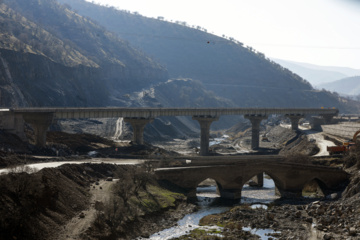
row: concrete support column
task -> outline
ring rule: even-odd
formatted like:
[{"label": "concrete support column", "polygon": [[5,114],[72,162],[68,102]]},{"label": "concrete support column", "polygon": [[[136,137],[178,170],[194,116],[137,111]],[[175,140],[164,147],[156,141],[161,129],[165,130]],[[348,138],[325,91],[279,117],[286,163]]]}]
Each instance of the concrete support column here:
[{"label": "concrete support column", "polygon": [[254,149],[258,149],[259,147],[259,142],[260,124],[262,120],[267,119],[267,116],[265,115],[244,115],[245,118],[250,120],[252,125],[252,131],[251,148]]},{"label": "concrete support column", "polygon": [[32,125],[35,135],[35,145],[39,147],[45,147],[46,145],[46,134],[47,130],[53,121],[54,115],[53,113],[24,113],[23,115],[24,121]]},{"label": "concrete support column", "polygon": [[264,182],[264,178],[263,173],[260,173],[258,174],[252,178],[250,182],[249,181],[249,186],[252,187],[263,187]]},{"label": "concrete support column", "polygon": [[13,134],[16,134],[21,140],[25,141],[27,140],[24,131],[24,120],[22,114],[10,112],[11,111],[0,111],[0,127],[1,129]]},{"label": "concrete support column", "polygon": [[26,141],[28,141],[27,140],[24,129],[24,119],[22,114],[19,114],[15,113],[14,116],[14,122],[15,134],[20,137],[21,140]]},{"label": "concrete support column", "polygon": [[300,119],[304,117],[303,115],[284,115],[289,118],[291,122],[291,126],[292,130],[298,130],[298,124]]},{"label": "concrete support column", "polygon": [[220,117],[212,116],[193,116],[192,118],[193,120],[197,120],[199,122],[201,131],[201,135],[200,140],[201,140],[200,145],[200,154],[201,156],[205,156],[209,155],[209,146],[210,128],[211,124],[213,121],[217,121],[219,118]]},{"label": "concrete support column", "polygon": [[144,144],[143,134],[145,126],[153,121],[153,118],[124,118],[124,121],[130,123],[133,129],[133,137],[132,141],[137,144],[142,145]]},{"label": "concrete support column", "polygon": [[336,115],[330,114],[320,114],[320,116],[324,119],[324,123],[327,124],[331,124],[334,116]]},{"label": "concrete support column", "polygon": [[[252,131],[251,148],[254,149],[258,149],[260,141],[259,142],[260,134],[260,124],[262,120],[267,119],[267,116],[265,115],[244,115],[245,118],[250,120],[252,125]],[[263,186],[263,173],[259,173],[254,179],[254,180],[257,184],[254,186],[261,187]]]}]

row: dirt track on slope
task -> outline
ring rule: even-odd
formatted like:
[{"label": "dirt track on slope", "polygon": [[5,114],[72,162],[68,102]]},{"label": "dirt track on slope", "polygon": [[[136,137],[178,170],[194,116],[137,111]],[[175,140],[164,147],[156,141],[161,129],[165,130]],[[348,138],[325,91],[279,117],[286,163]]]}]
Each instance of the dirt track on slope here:
[{"label": "dirt track on slope", "polygon": [[63,231],[62,229],[56,239],[60,240],[64,240],[81,239],[81,235],[84,234],[94,221],[96,217],[96,206],[100,206],[104,203],[108,201],[112,193],[111,190],[111,186],[115,183],[112,181],[98,180],[98,185],[94,183],[90,187],[90,192],[91,196],[90,204],[89,208],[83,211],[78,215],[74,217],[65,225]]}]

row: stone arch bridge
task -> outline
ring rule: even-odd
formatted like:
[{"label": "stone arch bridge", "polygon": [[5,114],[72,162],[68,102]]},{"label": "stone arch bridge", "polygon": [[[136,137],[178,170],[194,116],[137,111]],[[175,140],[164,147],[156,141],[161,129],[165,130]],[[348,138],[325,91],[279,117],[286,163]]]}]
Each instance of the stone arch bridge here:
[{"label": "stone arch bridge", "polygon": [[243,156],[226,157],[222,156],[218,157],[196,157],[190,158],[192,163],[185,167],[159,168],[154,171],[158,179],[168,181],[182,188],[186,191],[188,198],[196,198],[196,188],[204,179],[211,178],[215,180],[221,197],[229,199],[240,199],[243,186],[253,177],[263,173],[264,172],[270,176],[274,181],[277,192],[284,198],[301,197],[303,188],[306,184],[314,180],[318,182],[323,191],[336,189],[343,183],[347,182],[349,175],[341,169],[310,164],[303,164],[287,162],[284,157],[273,155],[241,155]]}]

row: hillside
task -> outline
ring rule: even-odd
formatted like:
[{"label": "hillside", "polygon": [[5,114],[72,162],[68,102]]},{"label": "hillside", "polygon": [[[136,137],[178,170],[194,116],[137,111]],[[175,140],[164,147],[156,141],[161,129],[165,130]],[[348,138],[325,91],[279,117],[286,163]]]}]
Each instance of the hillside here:
[{"label": "hillside", "polygon": [[105,106],[110,105],[111,96],[121,96],[127,92],[137,90],[168,79],[166,69],[143,53],[130,46],[128,42],[122,40],[94,22],[71,11],[52,0],[4,0],[0,7],[1,30],[0,41],[0,66],[2,98],[2,106]]},{"label": "hillside", "polygon": [[[1,29],[0,40],[0,81],[1,101],[2,107],[29,106],[151,106],[155,102],[160,106],[194,106],[198,107],[215,106],[264,107],[337,107],[346,112],[353,111],[353,107],[341,102],[337,96],[328,92],[313,90],[310,84],[295,74],[268,59],[262,54],[257,52],[250,47],[245,47],[238,41],[232,41],[209,34],[204,31],[183,25],[143,17],[81,1],[69,1],[64,6],[53,0],[3,0],[0,6]],[[162,88],[161,92],[152,99],[144,98],[135,103],[128,97],[143,91],[150,91],[154,85]],[[170,79],[190,79],[181,83],[182,87],[178,88],[177,84],[164,84]],[[80,15],[86,10],[94,14],[91,18]],[[81,11],[69,4],[79,4]],[[202,85],[194,84],[197,80]]]},{"label": "hillside", "polygon": [[350,77],[331,82],[318,85],[319,88],[323,88],[332,91],[340,93],[338,94],[349,95],[360,95],[360,76],[353,76],[355,77]]},{"label": "hillside", "polygon": [[128,40],[131,44],[140,48],[150,55],[154,57],[167,67],[170,77],[182,77],[200,80],[205,84],[212,83],[237,84],[241,81],[246,80],[247,84],[254,86],[261,83],[267,86],[280,87],[291,85],[298,88],[305,89],[310,89],[309,84],[298,76],[285,69],[276,64],[269,61],[260,53],[256,53],[253,49],[244,47],[241,43],[224,39],[200,30],[183,25],[149,18],[110,8],[103,7],[80,0],[58,0],[69,5],[80,14],[92,18],[108,29],[116,33],[122,38]]},{"label": "hillside", "polygon": [[189,78],[201,81],[207,89],[222,97],[232,100],[238,107],[338,107],[344,111],[348,111],[347,107],[339,101],[338,97],[323,91],[317,91],[304,79],[265,57],[265,55],[245,46],[239,41],[222,38],[209,33],[199,26],[190,26],[183,22],[178,21],[174,23],[158,19],[144,17],[138,14],[132,14],[127,11],[97,5],[81,0],[57,0],[69,7],[81,15],[89,17],[124,39],[128,40],[131,44],[141,49],[166,67],[171,78]]}]

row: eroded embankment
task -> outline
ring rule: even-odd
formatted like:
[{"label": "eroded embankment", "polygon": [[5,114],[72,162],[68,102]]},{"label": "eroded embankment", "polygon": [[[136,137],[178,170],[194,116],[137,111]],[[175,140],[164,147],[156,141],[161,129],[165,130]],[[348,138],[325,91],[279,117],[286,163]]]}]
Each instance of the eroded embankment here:
[{"label": "eroded embankment", "polygon": [[[148,235],[159,230],[160,227],[167,227],[185,214],[193,210],[192,206],[187,206],[184,195],[167,191],[159,186],[150,173],[143,172],[140,167],[132,166],[121,166],[110,164],[82,164],[80,165],[66,165],[53,169],[45,169],[32,174],[24,173],[11,173],[0,176],[0,239],[66,239],[70,237],[80,239],[108,239],[112,237],[132,238],[142,235]],[[174,220],[167,223],[156,224],[162,219],[167,219]],[[114,181],[105,181],[109,176],[120,180]],[[176,211],[180,206],[181,211]]]}]

